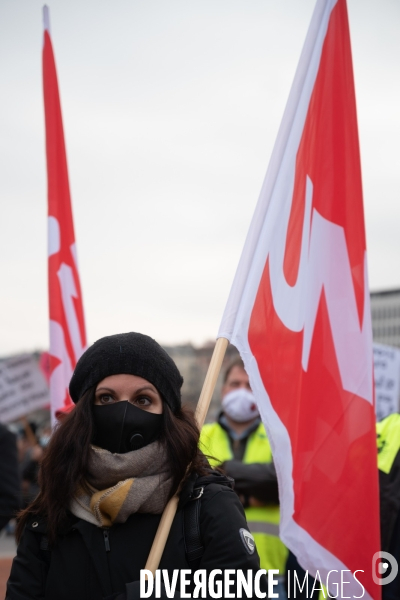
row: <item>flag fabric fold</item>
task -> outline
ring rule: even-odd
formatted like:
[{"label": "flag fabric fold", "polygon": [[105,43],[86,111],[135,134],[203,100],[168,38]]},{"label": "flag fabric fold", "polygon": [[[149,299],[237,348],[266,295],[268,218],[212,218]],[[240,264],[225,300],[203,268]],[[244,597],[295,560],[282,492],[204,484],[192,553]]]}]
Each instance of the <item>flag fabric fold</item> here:
[{"label": "flag fabric fold", "polygon": [[224,313],[218,336],[227,338],[241,353],[270,438],[279,480],[281,503],[281,537],[296,555],[304,568],[319,575],[324,584],[328,575],[331,586],[340,581],[341,572],[347,571],[348,583],[341,593],[360,597],[364,586],[366,598],[380,598],[380,592],[372,577],[372,560],[379,547],[378,484],[373,386],[372,338],[357,119],[346,0],[318,0],[311,23],[267,173]]},{"label": "flag fabric fold", "polygon": [[45,115],[48,192],[48,268],[50,331],[50,389],[52,421],[55,422],[55,416],[58,411],[68,412],[72,405],[68,390],[69,381],[76,363],[86,346],[86,338],[82,297],[78,268],[68,174],[61,108],[55,63],[50,34],[48,7],[44,7],[43,80]]}]

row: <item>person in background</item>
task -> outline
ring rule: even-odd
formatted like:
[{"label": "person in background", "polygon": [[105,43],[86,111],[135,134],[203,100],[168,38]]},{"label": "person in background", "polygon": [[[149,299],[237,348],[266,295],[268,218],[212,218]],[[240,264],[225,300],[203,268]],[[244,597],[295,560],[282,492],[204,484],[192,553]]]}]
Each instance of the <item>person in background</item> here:
[{"label": "person in background", "polygon": [[2,530],[15,515],[20,507],[20,483],[18,469],[18,460],[16,436],[4,425],[0,423],[0,530]]},{"label": "person in background", "polygon": [[[376,424],[377,436],[379,483],[380,498],[381,550],[390,553],[400,566],[400,414],[394,412]],[[382,600],[398,600],[400,596],[400,574],[393,581],[382,586]],[[387,571],[384,578],[391,574]]]},{"label": "person in background", "polygon": [[36,497],[39,492],[38,475],[41,461],[43,454],[43,448],[39,442],[36,432],[38,426],[32,421],[28,422],[25,418],[23,421],[23,427],[20,432],[18,443],[19,457],[19,470],[21,482],[22,496],[22,504],[24,508]]},{"label": "person in background", "polygon": [[224,375],[224,381],[221,394],[222,400],[221,412],[216,422],[204,425],[200,439],[200,447],[214,466],[219,466],[225,474],[235,480],[235,490],[244,507],[249,528],[254,537],[259,555],[261,569],[279,569],[279,589],[275,589],[281,599],[287,597],[283,584],[288,550],[279,538],[279,497],[277,479],[272,457],[271,448],[252,393],[248,377],[241,359],[237,359],[229,365]]}]

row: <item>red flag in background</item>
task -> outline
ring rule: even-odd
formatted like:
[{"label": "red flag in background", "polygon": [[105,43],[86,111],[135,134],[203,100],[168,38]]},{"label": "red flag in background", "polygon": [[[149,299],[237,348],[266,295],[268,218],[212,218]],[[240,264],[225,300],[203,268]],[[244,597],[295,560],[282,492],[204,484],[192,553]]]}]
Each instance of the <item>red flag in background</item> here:
[{"label": "red flag in background", "polygon": [[48,7],[43,8],[44,20],[43,77],[46,132],[46,144],[48,187],[48,254],[50,333],[50,385],[51,409],[53,422],[57,411],[67,411],[73,406],[68,391],[69,381],[76,363],[86,346],[86,339],[82,298],[78,269],[65,146],[56,70],[50,34]]},{"label": "red flag in background", "polygon": [[271,442],[278,475],[281,501],[281,538],[296,555],[304,568],[320,574],[323,584],[330,570],[329,580],[333,594],[343,570],[350,570],[341,577],[350,582],[339,589],[339,597],[361,597],[363,585],[366,590],[364,598],[380,598],[380,590],[372,578],[372,556],[380,549],[379,530],[377,455],[373,399],[372,342],[360,161],[350,41],[345,0],[319,0],[316,6],[276,144],[228,301],[218,336],[228,338],[241,352]]}]

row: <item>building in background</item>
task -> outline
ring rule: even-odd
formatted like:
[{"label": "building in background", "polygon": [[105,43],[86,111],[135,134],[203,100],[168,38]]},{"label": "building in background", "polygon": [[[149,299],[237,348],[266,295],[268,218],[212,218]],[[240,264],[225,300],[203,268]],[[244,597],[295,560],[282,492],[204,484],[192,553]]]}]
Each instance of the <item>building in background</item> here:
[{"label": "building in background", "polygon": [[[163,346],[176,363],[184,379],[182,394],[183,403],[196,407],[215,345],[215,341],[211,341],[198,348],[189,343],[172,346]],[[371,292],[371,303],[373,338],[374,343],[400,348],[400,289]],[[220,407],[220,392],[222,385],[222,374],[229,363],[239,356],[235,346],[229,345],[226,352],[221,370],[206,419],[208,423],[216,420]],[[388,359],[386,355],[389,349],[383,349],[380,355],[376,347],[374,350],[375,368],[380,367],[382,372],[376,373],[376,383],[381,383],[380,390],[385,395],[384,404],[388,405],[387,395],[388,395],[387,385],[388,376],[386,372]],[[48,411],[42,409],[26,416],[41,424],[48,420]],[[47,380],[48,376],[46,366],[46,353],[37,352],[33,354]],[[0,366],[7,359],[0,359]],[[0,394],[0,405],[4,394]],[[389,378],[393,379],[391,372]],[[384,366],[382,360],[386,361]]]},{"label": "building in background", "polygon": [[396,347],[400,347],[400,289],[393,289],[374,292],[371,292],[371,308],[372,316],[373,338],[374,342]]},{"label": "building in background", "polygon": [[[183,403],[195,408],[198,401],[215,345],[215,341],[211,341],[200,347],[195,347],[190,344],[175,346],[164,346],[164,348],[176,363],[184,379],[184,383],[182,389],[182,399]],[[222,377],[227,365],[240,355],[234,346],[229,345],[227,349],[206,419],[206,422],[212,422],[216,420],[220,407],[220,393],[223,382]]]}]

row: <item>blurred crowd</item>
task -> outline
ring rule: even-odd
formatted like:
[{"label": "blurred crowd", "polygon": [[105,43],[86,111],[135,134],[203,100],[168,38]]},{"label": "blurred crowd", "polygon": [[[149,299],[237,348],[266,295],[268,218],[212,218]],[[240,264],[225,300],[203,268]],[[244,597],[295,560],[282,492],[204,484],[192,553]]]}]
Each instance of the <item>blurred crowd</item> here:
[{"label": "blurred crowd", "polygon": [[0,467],[2,476],[0,480],[0,529],[5,528],[7,534],[13,535],[15,527],[15,515],[18,510],[24,508],[37,496],[39,489],[38,476],[44,449],[49,441],[51,433],[50,423],[48,419],[39,425],[33,420],[24,419],[8,426],[0,424]]}]

